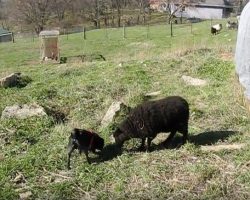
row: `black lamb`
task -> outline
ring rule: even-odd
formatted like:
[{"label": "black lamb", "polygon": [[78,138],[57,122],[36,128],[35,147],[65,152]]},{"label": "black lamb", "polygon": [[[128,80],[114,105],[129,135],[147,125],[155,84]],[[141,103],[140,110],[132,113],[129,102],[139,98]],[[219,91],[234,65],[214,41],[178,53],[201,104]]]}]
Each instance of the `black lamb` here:
[{"label": "black lamb", "polygon": [[145,141],[147,137],[147,148],[149,151],[151,142],[156,136],[159,132],[170,132],[170,134],[163,144],[168,145],[172,138],[173,138],[177,131],[183,134],[183,144],[185,143],[188,137],[188,128],[189,110],[189,106],[186,100],[181,97],[177,96],[172,96],[159,100],[153,101],[149,101],[139,105],[131,111],[128,117],[121,123],[113,134],[116,144],[121,147],[125,141],[134,138],[142,138],[142,143],[140,147],[142,151],[145,147]]},{"label": "black lamb", "polygon": [[92,151],[93,153],[97,153],[96,150],[102,150],[104,146],[104,139],[100,137],[97,133],[83,129],[74,128],[69,137],[68,148],[68,169],[70,169],[70,160],[72,152],[76,149],[78,149],[80,154],[83,152],[85,153],[87,160],[87,161],[90,165],[90,160],[88,154],[89,151]]}]

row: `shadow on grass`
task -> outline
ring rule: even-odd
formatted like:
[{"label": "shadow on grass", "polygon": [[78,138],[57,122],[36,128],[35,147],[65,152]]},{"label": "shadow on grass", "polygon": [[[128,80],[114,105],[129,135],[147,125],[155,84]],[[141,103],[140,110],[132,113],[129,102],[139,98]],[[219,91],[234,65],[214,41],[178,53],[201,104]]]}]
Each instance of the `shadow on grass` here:
[{"label": "shadow on grass", "polygon": [[[230,137],[230,136],[234,135],[238,133],[237,131],[212,131],[208,132],[204,132],[196,135],[190,135],[189,138],[189,142],[194,144],[198,146],[201,145],[212,145],[218,142],[219,141],[223,141]],[[91,158],[91,162],[99,163],[111,160],[122,154],[123,150],[119,148],[114,144],[107,144],[103,149],[99,157]],[[151,152],[166,149],[175,149],[180,147],[182,142],[182,135],[178,135],[173,138],[173,139],[171,143],[168,147],[166,147],[161,143],[157,145],[153,144],[152,142],[151,148]],[[125,150],[131,153],[134,152],[139,151],[135,148],[134,148],[130,150]]]},{"label": "shadow on grass", "polygon": [[[223,141],[230,137],[231,136],[236,134],[240,132],[234,131],[208,131],[210,132],[205,132],[195,135],[190,135],[188,141],[198,146],[201,145],[212,145],[218,142],[219,141]],[[171,143],[168,147],[163,146],[162,144],[156,145],[152,145],[152,151],[166,149],[173,149],[178,148],[181,146],[182,140],[182,136],[178,136],[180,135],[174,137]]]},{"label": "shadow on grass", "polygon": [[97,157],[91,158],[90,156],[90,160],[91,164],[93,162],[97,164],[103,162],[111,160],[116,157],[122,154],[122,149],[117,147],[118,146],[114,143],[112,144],[107,144],[99,154],[99,156]]}]

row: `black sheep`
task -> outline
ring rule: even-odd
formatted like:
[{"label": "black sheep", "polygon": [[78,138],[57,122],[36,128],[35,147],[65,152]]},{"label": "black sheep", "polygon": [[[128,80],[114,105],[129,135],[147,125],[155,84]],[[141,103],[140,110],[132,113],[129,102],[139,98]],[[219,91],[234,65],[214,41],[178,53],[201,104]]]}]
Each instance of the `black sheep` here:
[{"label": "black sheep", "polygon": [[131,138],[142,138],[142,143],[140,149],[144,149],[145,143],[147,137],[148,149],[150,148],[151,141],[155,138],[158,133],[163,132],[170,132],[170,134],[164,142],[165,145],[169,144],[170,141],[176,133],[177,131],[183,134],[183,144],[186,142],[188,135],[189,106],[186,100],[181,97],[177,96],[172,96],[156,101],[149,101],[142,104],[138,106],[132,110],[127,118],[119,125],[117,129],[113,134],[116,144],[121,147],[125,141]]}]

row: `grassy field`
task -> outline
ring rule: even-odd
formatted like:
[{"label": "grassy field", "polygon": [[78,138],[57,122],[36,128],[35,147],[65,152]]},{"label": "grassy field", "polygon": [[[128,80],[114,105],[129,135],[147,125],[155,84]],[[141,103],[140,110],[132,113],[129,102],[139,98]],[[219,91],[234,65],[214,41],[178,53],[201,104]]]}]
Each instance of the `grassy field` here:
[{"label": "grassy field", "polygon": [[[211,36],[209,31],[210,21],[194,24],[192,28],[188,25],[179,25],[174,27],[174,37],[170,37],[169,26],[161,25],[146,27],[132,27],[126,29],[126,39],[123,39],[123,29],[94,30],[87,33],[87,40],[83,40],[82,34],[73,34],[68,36],[60,36],[60,47],[62,56],[102,54],[107,61],[71,62],[64,64],[39,64],[39,39],[20,39],[13,43],[0,44],[0,77],[18,71],[31,77],[32,82],[24,88],[0,88],[0,114],[8,105],[31,103],[35,102],[51,111],[51,115],[39,118],[0,120],[0,199],[17,199],[26,194],[28,199],[250,199],[250,156],[249,139],[250,129],[249,116],[243,105],[239,87],[235,78],[233,58],[236,39],[236,32],[232,30],[223,30],[219,35]],[[163,149],[159,143],[168,134],[162,134],[152,142],[156,143],[152,152],[136,152],[129,149],[137,144],[137,140],[132,140],[126,144],[122,155],[115,156],[106,148],[104,153],[107,158],[104,163],[90,155],[96,162],[89,166],[84,156],[79,156],[76,151],[72,159],[72,170],[66,169],[67,155],[66,148],[70,131],[73,127],[97,130],[111,147],[110,135],[118,123],[115,122],[102,130],[100,123],[107,110],[113,101],[121,100],[126,104],[133,107],[142,102],[146,93],[161,90],[159,98],[171,95],[181,95],[189,101],[191,114],[189,128],[190,142],[179,148]],[[208,81],[208,85],[203,87],[188,86],[181,78],[183,74]],[[217,149],[219,145],[245,145],[239,150],[230,149]],[[64,122],[58,122],[53,113],[67,117]],[[178,143],[180,137],[176,137],[172,144]],[[212,147],[207,151],[204,147]]]}]

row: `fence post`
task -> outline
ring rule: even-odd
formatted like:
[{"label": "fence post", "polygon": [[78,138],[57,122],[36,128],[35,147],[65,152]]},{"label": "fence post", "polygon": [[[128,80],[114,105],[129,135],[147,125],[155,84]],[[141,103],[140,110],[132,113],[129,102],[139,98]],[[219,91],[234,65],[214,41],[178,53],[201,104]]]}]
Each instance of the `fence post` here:
[{"label": "fence post", "polygon": [[126,35],[125,24],[123,26],[123,39],[126,39]]},{"label": "fence post", "polygon": [[149,36],[149,23],[147,26],[147,32],[146,37],[148,40]]},{"label": "fence post", "polygon": [[86,30],[84,26],[83,28],[83,37],[85,41],[86,39]]},{"label": "fence post", "polygon": [[105,36],[107,40],[108,38],[108,33],[107,26],[105,26]]},{"label": "fence post", "polygon": [[190,29],[192,35],[193,33],[193,31],[192,22],[190,22]]},{"label": "fence post", "polygon": [[171,33],[171,37],[173,37],[173,27],[172,18],[170,22]]},{"label": "fence post", "polygon": [[12,42],[15,43],[14,34],[14,32],[12,32]]}]

